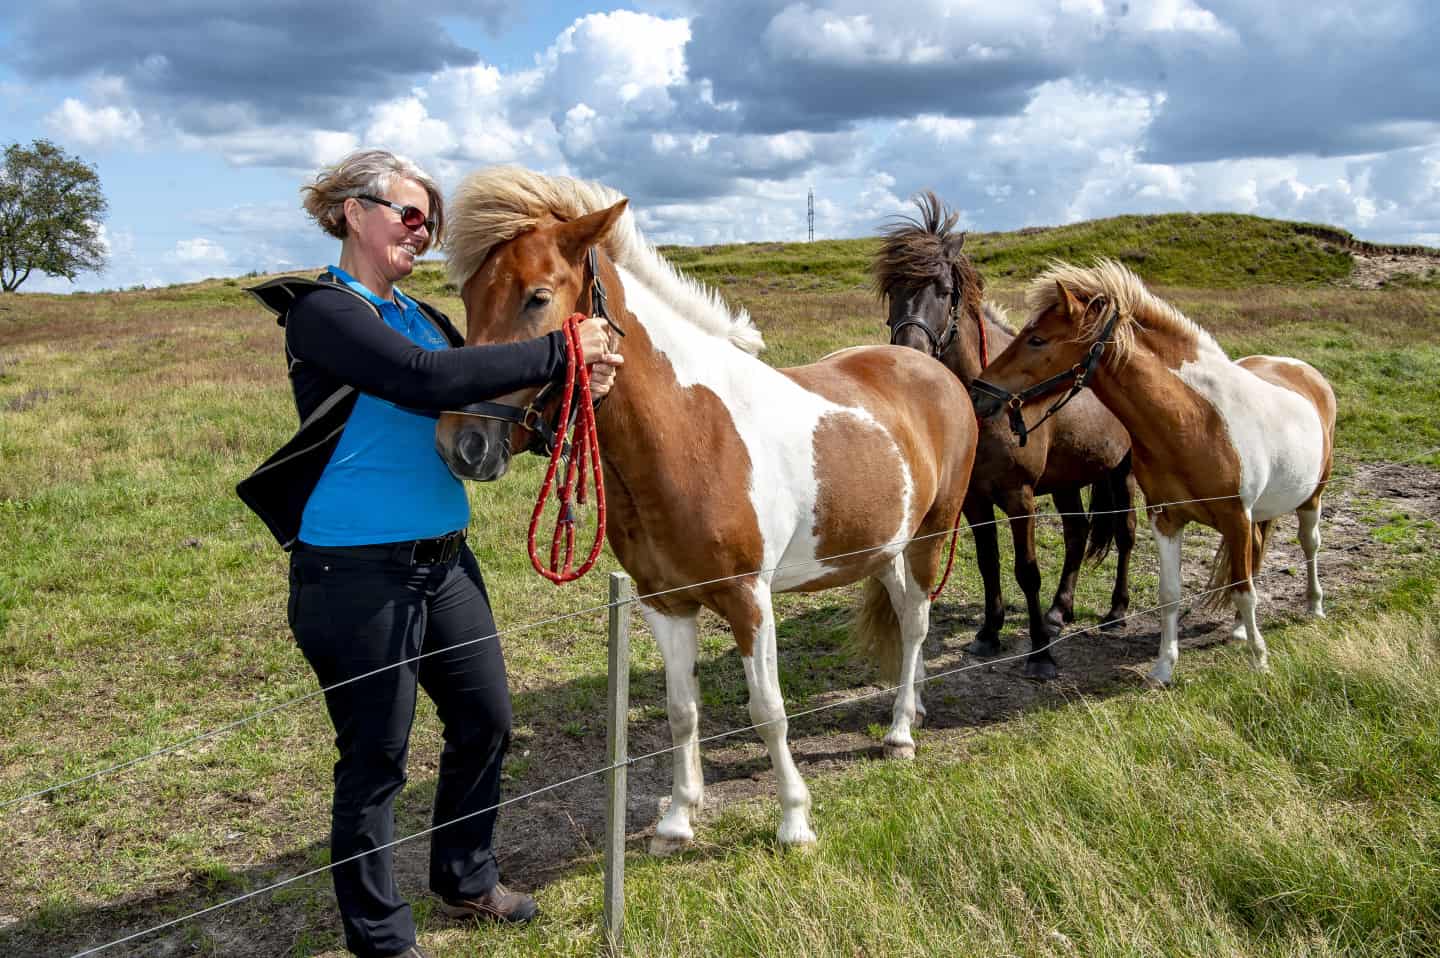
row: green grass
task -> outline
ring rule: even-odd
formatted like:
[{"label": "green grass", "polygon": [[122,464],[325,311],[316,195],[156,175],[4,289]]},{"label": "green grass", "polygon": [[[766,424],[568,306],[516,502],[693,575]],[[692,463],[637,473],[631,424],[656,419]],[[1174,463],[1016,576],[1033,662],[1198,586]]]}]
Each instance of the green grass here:
[{"label": "green grass", "polygon": [[[1440,803],[1440,737],[1432,718],[1440,702],[1440,604],[1432,600],[1413,612],[1388,611],[1275,631],[1274,671],[1265,677],[1235,667],[1192,672],[1176,690],[1083,702],[1028,716],[1000,732],[958,743],[911,764],[865,763],[842,778],[820,781],[813,796],[826,827],[821,845],[809,855],[778,855],[772,843],[773,811],[764,802],[731,809],[709,826],[708,845],[675,861],[633,858],[627,867],[627,943],[636,955],[1151,955],[1423,955],[1440,948]],[[595,877],[580,875],[549,888],[543,900],[558,916],[526,933],[494,938],[495,955],[584,955],[598,947]]]},{"label": "green grass", "polygon": [[[1386,550],[1365,592],[1333,594],[1331,625],[1269,627],[1276,675],[1254,678],[1237,652],[1186,654],[1180,689],[1163,696],[1108,688],[1068,705],[1058,692],[1014,725],[966,736],[925,735],[914,767],[865,764],[833,776],[810,775],[822,845],[813,856],[776,855],[773,797],[735,807],[703,826],[701,851],[674,862],[631,861],[630,914],[633,954],[1424,954],[1440,936],[1433,867],[1436,827],[1433,654],[1440,534],[1429,520],[1362,497],[1353,510]],[[233,495],[233,485],[294,428],[276,328],[233,280],[142,292],[13,298],[0,327],[0,801],[127,759],[314,690],[314,680],[284,626],[284,556]],[[203,744],[0,815],[0,950],[67,955],[90,941],[172,917],[324,863],[333,736],[317,698]],[[1163,241],[1168,217],[1121,218],[1041,233],[971,238],[995,294],[1014,306],[1019,282],[1061,243],[1080,243],[1077,257],[1142,249],[1168,297],[1233,350],[1293,354],[1316,364],[1337,386],[1341,473],[1440,447],[1440,294],[1423,284],[1368,292],[1332,287],[1310,275],[1326,259],[1268,220],[1199,218],[1179,252]],[[775,365],[808,362],[841,345],[883,340],[883,322],[867,284],[867,240],[677,252],[676,260],[755,314]],[[603,754],[604,616],[592,613],[505,636],[518,722],[504,786],[510,796],[555,780],[549,756]],[[503,626],[513,627],[603,603],[609,551],[592,579],[560,591],[532,574],[521,544],[542,464],[523,460],[506,481],[474,489],[472,536]],[[211,954],[322,954],[338,946],[328,883],[313,879],[158,941]],[[580,845],[574,870],[541,890],[547,920],[531,930],[472,931],[423,918],[426,944],[442,955],[595,953],[599,885]],[[866,687],[870,673],[840,652],[852,589],[781,600],[782,683],[792,710]],[[744,683],[727,629],[706,617],[701,654],[706,732],[747,724]],[[632,662],[632,735],[666,738],[659,654],[639,629]],[[441,740],[433,712],[420,708],[400,831],[423,829]],[[965,539],[947,597],[962,644],[980,588]],[[438,268],[427,264],[407,287],[458,318],[464,313]],[[1077,608],[1089,622],[1108,604],[1108,569],[1083,575]],[[1137,553],[1133,606],[1155,604],[1148,544]],[[1060,538],[1053,522],[1038,530],[1046,585],[1057,575]],[[812,722],[864,733],[885,708]],[[1221,252],[1223,236],[1267,265],[1251,274]],[[1023,625],[1001,535],[1011,637]],[[734,747],[764,766],[750,737]]]},{"label": "green grass", "polygon": [[[1022,284],[1045,269],[1052,258],[1083,262],[1102,256],[1122,261],[1150,283],[1213,289],[1230,289],[1269,285],[1312,286],[1343,280],[1351,273],[1351,256],[1340,248],[1298,230],[1300,224],[1245,215],[1213,213],[1122,216],[1046,229],[1003,233],[970,233],[965,251],[989,283],[1007,286]],[[664,247],[664,253],[689,274],[720,285],[745,283],[784,289],[845,289],[870,285],[870,262],[880,242],[869,238],[797,244],[759,243],[689,248]]]}]

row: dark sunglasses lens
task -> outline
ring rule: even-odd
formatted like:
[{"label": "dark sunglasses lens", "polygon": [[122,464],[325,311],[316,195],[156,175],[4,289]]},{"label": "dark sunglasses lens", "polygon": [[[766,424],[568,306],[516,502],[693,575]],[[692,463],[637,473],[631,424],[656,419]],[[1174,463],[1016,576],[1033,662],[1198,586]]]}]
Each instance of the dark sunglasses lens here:
[{"label": "dark sunglasses lens", "polygon": [[429,225],[424,213],[419,208],[407,205],[402,210],[400,216],[402,224],[411,229],[416,229],[423,225]]}]

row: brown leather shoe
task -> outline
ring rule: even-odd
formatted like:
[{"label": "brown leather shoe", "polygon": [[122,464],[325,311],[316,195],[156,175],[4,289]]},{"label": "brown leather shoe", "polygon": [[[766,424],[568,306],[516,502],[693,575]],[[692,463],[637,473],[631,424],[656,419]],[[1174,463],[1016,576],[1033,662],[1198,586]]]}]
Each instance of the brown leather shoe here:
[{"label": "brown leather shoe", "polygon": [[538,910],[537,904],[531,896],[509,891],[499,883],[479,897],[462,899],[442,898],[441,910],[448,916],[454,918],[473,918],[490,921],[513,923],[527,922],[534,918]]}]

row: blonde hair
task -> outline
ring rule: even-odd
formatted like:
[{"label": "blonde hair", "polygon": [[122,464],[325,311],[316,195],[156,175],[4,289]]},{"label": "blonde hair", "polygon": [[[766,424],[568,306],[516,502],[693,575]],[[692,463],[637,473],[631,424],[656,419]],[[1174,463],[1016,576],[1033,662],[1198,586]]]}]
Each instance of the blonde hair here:
[{"label": "blonde hair", "polygon": [[[548,176],[515,166],[495,166],[472,173],[459,184],[452,198],[454,220],[447,245],[448,275],[454,286],[462,289],[496,247],[535,227],[546,214],[567,221],[611,207],[625,197],[608,186],[563,176]],[[629,271],[643,285],[682,316],[709,334],[722,337],[746,352],[756,355],[764,346],[762,336],[743,307],[733,311],[714,290],[676,270],[640,233],[633,211],[627,208],[599,244],[616,265]]]},{"label": "blonde hair", "polygon": [[383,196],[398,179],[410,180],[423,188],[427,194],[435,226],[422,253],[441,243],[444,231],[443,197],[437,183],[409,159],[381,149],[353,151],[334,165],[322,169],[316,174],[314,182],[301,187],[302,206],[327,234],[343,240],[349,234],[344,212],[344,200],[365,194]]}]

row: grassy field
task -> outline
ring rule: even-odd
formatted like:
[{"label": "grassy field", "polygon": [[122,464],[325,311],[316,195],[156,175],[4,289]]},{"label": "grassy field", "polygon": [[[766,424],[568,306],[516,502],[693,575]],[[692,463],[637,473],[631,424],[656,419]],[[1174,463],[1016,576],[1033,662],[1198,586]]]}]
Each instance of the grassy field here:
[{"label": "grassy field", "polygon": [[[810,856],[776,854],[773,784],[753,734],[706,750],[707,780],[725,808],[704,822],[700,849],[677,860],[653,862],[641,853],[658,795],[668,792],[668,759],[633,770],[628,951],[637,955],[1265,954],[1440,954],[1440,742],[1436,742],[1439,537],[1433,519],[1372,484],[1347,486],[1347,542],[1374,547],[1349,587],[1330,586],[1331,620],[1304,624],[1285,606],[1261,605],[1275,672],[1253,676],[1240,649],[1186,651],[1174,690],[1146,692],[1126,670],[1036,690],[1001,668],[965,688],[968,703],[989,684],[1024,704],[924,730],[915,764],[872,762],[888,698],[795,723],[797,753],[841,741],[841,752],[801,760],[815,794],[820,847]],[[285,559],[231,488],[294,429],[276,328],[232,279],[152,291],[0,299],[0,804],[314,692],[314,680],[284,626]],[[64,956],[325,864],[332,745],[322,703],[313,697],[175,754],[0,811],[0,952]],[[1285,223],[1232,216],[1125,217],[1028,234],[974,234],[970,247],[994,297],[1015,308],[1023,282],[1051,256],[1116,255],[1237,354],[1264,350],[1302,357],[1330,376],[1340,398],[1340,481],[1385,462],[1440,463],[1440,289],[1421,279],[1363,291],[1343,286],[1349,258]],[[541,464],[523,462],[504,483],[472,489],[473,537],[505,635],[518,723],[504,788],[512,796],[602,764],[605,649],[602,605],[611,556],[583,583],[558,590],[531,573],[522,544]],[[438,956],[592,954],[599,950],[598,788],[591,782],[510,807],[501,816],[502,867],[516,884],[537,890],[546,919],[531,929],[494,931],[444,922],[424,896],[425,841],[399,849],[402,886],[417,904],[425,947]],[[757,318],[776,366],[805,362],[841,345],[883,340],[883,323],[865,272],[872,240],[668,251]],[[329,882],[321,875],[105,954],[339,955]],[[792,712],[872,690],[870,673],[843,655],[844,618],[853,589],[781,600],[782,682]],[[748,724],[742,675],[726,630],[707,616],[701,666],[705,734]],[[637,621],[632,670],[632,749],[668,745],[659,655]],[[939,605],[929,651],[951,662],[978,623],[978,580],[964,539],[954,581]],[[440,734],[428,702],[417,717],[409,786],[398,807],[402,835],[426,828]],[[1084,574],[1076,607],[1085,625],[1108,605],[1109,570]],[[1154,606],[1154,562],[1146,541],[1134,564],[1134,608]],[[408,289],[461,314],[437,267],[426,266]],[[1047,589],[1058,571],[1058,531],[1041,523]],[[1010,639],[1025,641],[1018,591],[1006,576]],[[1153,655],[1153,618],[1136,625],[1132,659]],[[1061,666],[1074,672],[1103,639],[1062,649]],[[960,715],[959,686],[938,682],[932,701]]]}]

